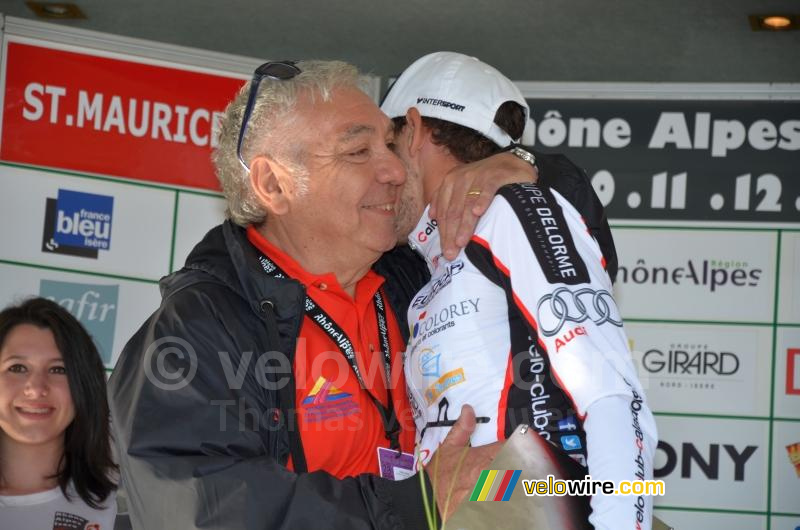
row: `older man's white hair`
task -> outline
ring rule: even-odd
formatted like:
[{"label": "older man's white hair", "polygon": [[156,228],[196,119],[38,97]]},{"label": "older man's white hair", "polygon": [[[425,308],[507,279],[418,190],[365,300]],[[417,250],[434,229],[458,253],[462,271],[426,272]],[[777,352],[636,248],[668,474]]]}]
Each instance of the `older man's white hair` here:
[{"label": "older man's white hair", "polygon": [[[293,112],[300,93],[307,93],[314,102],[318,96],[322,101],[330,101],[334,89],[344,87],[359,88],[358,71],[353,65],[339,61],[303,61],[296,64],[302,72],[290,80],[276,80],[264,78],[259,86],[257,99],[248,121],[248,127],[242,149],[242,156],[249,167],[254,156],[266,155],[278,161],[290,171],[299,194],[307,189],[308,174],[304,164],[302,147],[293,142],[291,127],[295,116]],[[264,222],[266,212],[252,191],[248,173],[242,166],[237,157],[237,142],[250,87],[247,82],[227,108],[221,120],[218,144],[213,153],[212,157],[227,203],[227,216],[240,226]]]}]

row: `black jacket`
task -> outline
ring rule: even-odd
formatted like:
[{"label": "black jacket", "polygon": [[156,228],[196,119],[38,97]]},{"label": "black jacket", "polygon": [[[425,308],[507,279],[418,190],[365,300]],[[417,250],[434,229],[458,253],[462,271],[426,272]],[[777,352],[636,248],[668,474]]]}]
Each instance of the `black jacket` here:
[{"label": "black jacket", "polygon": [[[134,528],[155,529],[382,528],[424,528],[425,522],[418,479],[394,482],[370,475],[339,480],[324,472],[292,473],[285,468],[291,449],[299,450],[293,417],[295,389],[290,367],[303,313],[304,288],[296,281],[275,279],[265,274],[243,229],[228,222],[211,230],[190,254],[184,268],[161,281],[163,303],[126,345],[109,383],[114,433]],[[386,287],[392,307],[406,307],[413,286],[425,277],[412,275],[423,268],[412,266],[401,281]],[[283,367],[267,361],[274,351],[286,353]],[[401,260],[415,259],[406,248],[397,250]],[[174,380],[162,376],[171,374],[183,374]]]},{"label": "black jacket", "polygon": [[[413,529],[426,527],[418,479],[393,482],[369,475],[339,480],[324,472],[294,473],[285,469],[290,453],[296,470],[304,469],[304,457],[299,437],[294,429],[295,387],[290,368],[303,313],[304,289],[298,281],[274,279],[264,273],[244,230],[228,222],[211,230],[190,254],[183,269],[161,280],[162,304],[125,346],[109,384],[114,436],[134,527],[144,529],[263,529],[282,528]],[[564,157],[538,154],[541,182],[553,186],[577,207],[601,245],[612,279],[616,273],[616,254],[604,214],[585,174]],[[413,294],[430,278],[423,261],[405,246],[384,255],[374,268],[387,279],[385,290],[404,334],[408,333],[405,311]],[[283,352],[283,365],[274,352]]]}]

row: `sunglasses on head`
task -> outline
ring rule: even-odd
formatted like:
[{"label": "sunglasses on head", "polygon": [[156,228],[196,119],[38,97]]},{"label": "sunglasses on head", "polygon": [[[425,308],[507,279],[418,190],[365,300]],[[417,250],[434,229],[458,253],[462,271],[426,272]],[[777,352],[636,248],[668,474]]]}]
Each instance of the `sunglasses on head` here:
[{"label": "sunglasses on head", "polygon": [[260,83],[265,78],[276,80],[290,80],[302,72],[296,65],[296,61],[274,61],[265,63],[258,67],[254,72],[250,87],[249,93],[240,128],[237,145],[237,156],[239,161],[246,171],[250,169],[243,159],[242,152],[242,147],[250,116],[254,106]]}]

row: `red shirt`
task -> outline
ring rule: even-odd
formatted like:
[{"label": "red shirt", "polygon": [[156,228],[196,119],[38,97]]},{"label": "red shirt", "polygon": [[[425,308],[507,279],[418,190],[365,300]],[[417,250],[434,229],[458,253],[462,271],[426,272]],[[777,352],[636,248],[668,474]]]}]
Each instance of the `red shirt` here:
[{"label": "red shirt", "polygon": [[[307,314],[303,319],[297,344],[293,366],[296,383],[297,418],[309,471],[323,470],[339,478],[366,473],[379,474],[377,447],[389,447],[379,412],[366,390],[361,387],[346,358],[334,341]],[[373,301],[375,294],[384,282],[384,278],[371,270],[357,283],[354,298],[344,291],[333,273],[318,275],[308,273],[293,259],[263,237],[253,226],[247,230],[248,239],[256,248],[275,262],[286,274],[304,284],[308,296],[326,312],[344,332],[353,344],[362,378],[372,394],[388,407],[388,402],[383,355],[381,351],[376,312]],[[405,345],[394,313],[384,295],[388,324],[392,363],[392,378],[391,397],[401,428],[399,439],[403,452],[414,453],[414,425],[406,391],[402,360]]]}]

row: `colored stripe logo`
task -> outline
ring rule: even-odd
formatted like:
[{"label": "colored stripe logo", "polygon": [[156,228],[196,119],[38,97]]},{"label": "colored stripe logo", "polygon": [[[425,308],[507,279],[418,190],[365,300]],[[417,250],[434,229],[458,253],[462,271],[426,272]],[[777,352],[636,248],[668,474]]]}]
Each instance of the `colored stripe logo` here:
[{"label": "colored stripe logo", "polygon": [[344,392],[332,385],[332,383],[323,377],[319,377],[311,391],[303,401],[304,406],[310,404],[317,405],[332,401],[334,401],[351,397],[351,394]]},{"label": "colored stripe logo", "polygon": [[509,501],[520,478],[521,470],[483,470],[470,497],[469,501]]}]

